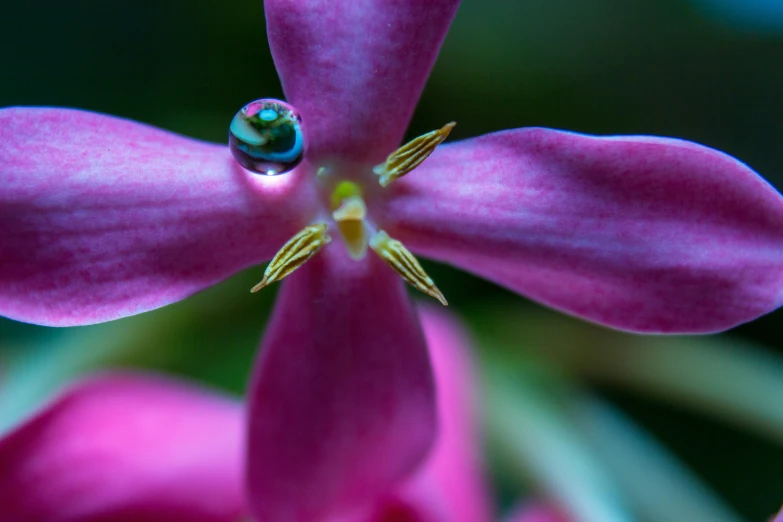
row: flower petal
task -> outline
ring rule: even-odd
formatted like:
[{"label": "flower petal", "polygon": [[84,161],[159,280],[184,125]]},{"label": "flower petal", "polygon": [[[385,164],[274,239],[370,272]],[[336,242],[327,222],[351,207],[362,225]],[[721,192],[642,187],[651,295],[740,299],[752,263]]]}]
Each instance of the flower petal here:
[{"label": "flower petal", "polygon": [[417,171],[391,187],[396,192],[385,210],[383,227],[416,253],[448,262],[480,275],[555,308],[604,325],[640,332],[710,332],[726,329],[769,312],[783,303],[783,198],[751,169],[725,154],[686,141],[651,137],[596,137],[534,128],[501,132],[439,148]]},{"label": "flower petal", "polygon": [[66,393],[39,414],[0,440],[0,501],[4,522],[130,522],[134,521],[199,522],[236,522],[244,511],[242,465],[243,411],[239,404],[171,381],[140,375],[108,375],[83,382]]},{"label": "flower petal", "polygon": [[302,114],[308,137],[308,156],[318,162],[337,160],[359,163],[380,162],[399,145],[424,85],[460,0],[369,0],[342,2],[327,0],[265,0],[265,7],[269,42],[286,97]]},{"label": "flower petal", "polygon": [[377,520],[397,520],[393,513],[406,512],[408,517],[402,520],[429,522],[488,522],[492,520],[489,488],[482,470],[481,447],[476,416],[478,386],[473,371],[469,343],[465,333],[454,317],[437,309],[426,306],[421,308],[421,318],[434,369],[438,402],[438,436],[427,460],[416,475],[406,482],[399,492],[382,506],[382,514]]},{"label": "flower petal", "polygon": [[303,184],[293,182],[298,175],[269,179],[253,178],[234,162],[227,148],[192,140],[130,121],[82,111],[42,108],[13,108],[0,111],[0,314],[19,320],[47,325],[62,326],[101,322],[146,311],[176,301],[217,282],[250,265],[268,259],[303,223],[302,209],[307,207]]},{"label": "flower petal", "polygon": [[249,498],[254,518],[268,522],[308,522],[328,519],[371,502],[412,471],[424,457],[434,437],[435,415],[433,380],[424,338],[400,279],[374,255],[362,263],[352,261],[337,244],[322,251],[285,280],[263,343],[262,354],[256,368],[250,397],[249,478]]}]

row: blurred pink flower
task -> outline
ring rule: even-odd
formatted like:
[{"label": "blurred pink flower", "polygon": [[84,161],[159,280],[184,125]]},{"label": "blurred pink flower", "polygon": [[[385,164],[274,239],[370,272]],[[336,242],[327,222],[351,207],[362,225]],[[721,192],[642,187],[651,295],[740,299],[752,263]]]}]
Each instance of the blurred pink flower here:
[{"label": "blurred pink flower", "polygon": [[[322,220],[335,230],[328,202],[340,180],[351,180],[367,200],[367,221],[405,244],[412,252],[465,269],[562,311],[613,327],[643,332],[711,332],[751,320],[779,306],[783,300],[783,199],[747,166],[720,152],[685,141],[644,136],[598,137],[538,128],[508,130],[440,147],[412,173],[381,190],[371,169],[398,146],[458,4],[458,0],[337,2],[322,0],[267,0],[265,4],[270,46],[287,98],[304,116],[309,144],[304,162],[290,174],[274,178],[255,177],[237,165],[226,146],[203,143],[121,119],[80,111],[45,108],[13,108],[0,111],[0,313],[18,320],[61,326],[101,322],[146,311],[182,299],[244,268],[270,259],[285,241],[302,228]],[[299,506],[319,512],[353,504],[384,490],[419,464],[435,434],[434,388],[423,336],[400,279],[374,254],[355,262],[339,247],[331,244],[284,281],[255,373],[249,401],[251,484],[266,484],[267,493],[252,496],[267,506]],[[319,491],[303,491],[301,484],[319,484]]]},{"label": "blurred pink flower", "polygon": [[[0,504],[5,522],[235,522],[248,515],[260,522],[489,522],[492,510],[481,466],[480,448],[473,403],[476,388],[464,338],[457,324],[442,312],[423,311],[423,322],[432,357],[439,394],[439,437],[424,463],[385,489],[359,501],[330,507],[312,501],[335,485],[331,477],[356,463],[335,461],[334,466],[304,477],[297,497],[285,496],[285,504],[269,500],[269,484],[250,475],[247,484],[244,480],[246,427],[241,404],[177,382],[141,374],[113,374],[82,381],[37,415],[0,440]],[[361,482],[352,482],[350,488],[363,489]],[[373,467],[374,461],[361,462],[362,467]]]}]

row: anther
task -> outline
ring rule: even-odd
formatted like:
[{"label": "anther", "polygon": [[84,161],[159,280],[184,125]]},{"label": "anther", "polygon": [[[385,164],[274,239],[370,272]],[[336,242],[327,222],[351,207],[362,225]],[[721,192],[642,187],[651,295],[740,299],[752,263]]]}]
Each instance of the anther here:
[{"label": "anther", "polygon": [[252,288],[251,292],[256,292],[268,285],[282,279],[301,266],[314,255],[324,246],[332,240],[327,233],[327,225],[323,223],[318,223],[306,227],[289,240],[278,252],[267,267],[262,281]]},{"label": "anther", "polygon": [[436,286],[433,281],[425,272],[418,261],[400,241],[393,239],[385,232],[381,230],[370,239],[370,247],[393,269],[407,282],[415,288],[440,301],[445,306],[449,305],[441,292]]},{"label": "anther", "polygon": [[402,146],[387,157],[385,162],[374,167],[373,172],[380,176],[379,183],[384,187],[415,169],[419,165],[446,139],[456,123],[450,122],[441,128],[418,137]]}]

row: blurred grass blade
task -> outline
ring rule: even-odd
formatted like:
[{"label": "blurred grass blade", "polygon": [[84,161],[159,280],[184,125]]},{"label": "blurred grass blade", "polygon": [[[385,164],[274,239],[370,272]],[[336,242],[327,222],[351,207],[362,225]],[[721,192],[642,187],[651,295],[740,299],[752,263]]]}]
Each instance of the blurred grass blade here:
[{"label": "blurred grass blade", "polygon": [[517,471],[533,479],[556,504],[563,508],[572,522],[630,522],[634,520],[626,510],[616,486],[582,440],[561,410],[547,400],[534,386],[516,381],[494,365],[488,370],[485,402],[490,436]]},{"label": "blurred grass blade", "polygon": [[747,343],[731,343],[714,338],[647,338],[626,336],[628,343],[616,343],[604,350],[594,350],[596,357],[580,359],[581,369],[593,377],[626,385],[657,396],[730,421],[742,427],[751,428],[783,444],[783,359]]},{"label": "blurred grass blade", "polygon": [[[0,353],[0,434],[13,426],[46,401],[64,385],[78,375],[105,367],[142,368],[183,375],[239,392],[243,389],[249,361],[254,356],[263,322],[258,319],[267,316],[274,298],[274,291],[266,292],[260,298],[252,299],[244,294],[257,276],[257,269],[249,269],[227,281],[188,299],[154,311],[102,324],[64,329],[50,329],[46,339],[4,347]],[[218,355],[220,364],[214,364]]]},{"label": "blurred grass blade", "polygon": [[606,329],[544,310],[534,314],[521,314],[519,310],[508,310],[480,316],[482,327],[503,341],[499,343],[485,339],[488,348],[512,364],[519,365],[532,357],[550,362],[564,370],[597,381],[623,386],[697,411],[759,433],[783,445],[783,358],[757,345],[725,336],[692,337],[640,336]]},{"label": "blurred grass blade", "polygon": [[109,339],[116,337],[121,339],[131,332],[126,328],[116,324],[95,326],[87,328],[76,328],[66,332],[54,339],[33,347],[20,347],[15,350],[9,350],[3,361],[3,375],[0,381],[0,434],[11,428],[47,400],[74,376],[87,369],[98,365],[104,360],[117,353],[122,345],[121,341],[113,344]]},{"label": "blurred grass blade", "polygon": [[693,522],[698,521],[721,522],[742,522],[741,518],[671,454],[649,435],[612,407],[596,399],[583,396],[576,399],[573,405],[574,419],[595,450],[596,454],[618,480],[632,505],[642,518],[651,522]]}]

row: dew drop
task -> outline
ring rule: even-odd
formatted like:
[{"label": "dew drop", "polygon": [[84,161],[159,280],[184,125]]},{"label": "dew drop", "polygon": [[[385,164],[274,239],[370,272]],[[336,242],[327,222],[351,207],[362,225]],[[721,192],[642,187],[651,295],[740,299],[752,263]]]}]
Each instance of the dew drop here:
[{"label": "dew drop", "polygon": [[250,103],[237,112],[230,125],[229,144],[230,151],[237,162],[246,169],[258,174],[273,176],[286,173],[296,167],[301,161],[304,154],[305,142],[301,116],[295,108],[283,101],[272,99],[260,99]]}]

